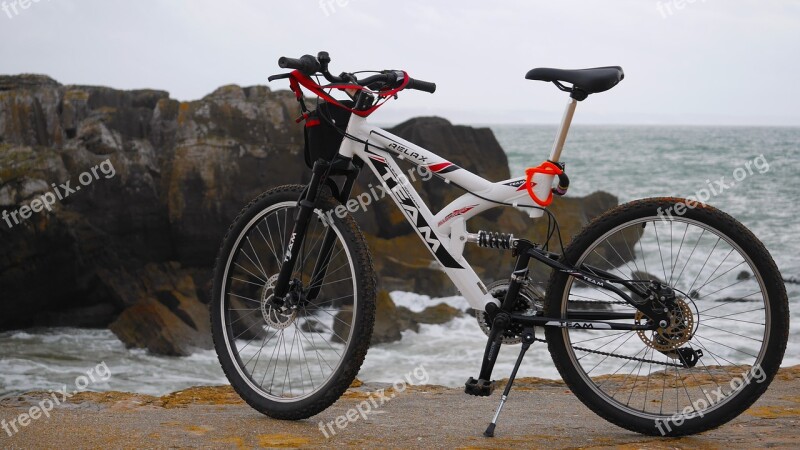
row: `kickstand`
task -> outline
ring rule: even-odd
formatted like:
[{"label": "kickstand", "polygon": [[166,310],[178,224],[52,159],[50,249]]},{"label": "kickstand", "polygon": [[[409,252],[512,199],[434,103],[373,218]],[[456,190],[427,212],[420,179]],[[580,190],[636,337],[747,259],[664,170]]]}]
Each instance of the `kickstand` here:
[{"label": "kickstand", "polygon": [[502,409],[507,399],[521,363],[526,352],[535,340],[534,329],[532,328],[527,328],[523,330],[522,339],[522,346],[514,367],[501,397],[500,403],[496,412],[491,422],[484,433],[484,436],[489,437],[494,437],[494,433],[497,421],[500,415]]}]

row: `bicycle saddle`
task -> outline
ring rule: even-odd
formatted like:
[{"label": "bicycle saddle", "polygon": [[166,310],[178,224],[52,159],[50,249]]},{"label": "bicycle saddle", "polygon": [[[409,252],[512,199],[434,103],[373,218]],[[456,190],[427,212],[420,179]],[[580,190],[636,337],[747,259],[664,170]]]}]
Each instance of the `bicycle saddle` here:
[{"label": "bicycle saddle", "polygon": [[578,89],[587,94],[599,93],[611,89],[621,81],[624,77],[624,73],[621,67],[616,66],[594,68],[573,70],[566,70],[550,68],[536,68],[528,71],[525,77],[526,79],[553,82],[559,85],[559,82],[564,82],[572,84],[574,89]]}]

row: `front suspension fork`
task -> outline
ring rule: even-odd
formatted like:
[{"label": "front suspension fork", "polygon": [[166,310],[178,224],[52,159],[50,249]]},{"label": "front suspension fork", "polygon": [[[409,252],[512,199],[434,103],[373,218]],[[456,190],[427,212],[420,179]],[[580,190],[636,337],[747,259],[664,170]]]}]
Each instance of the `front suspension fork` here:
[{"label": "front suspension fork", "polygon": [[304,194],[298,202],[298,210],[285,252],[284,257],[274,289],[275,299],[284,299],[289,292],[289,285],[299,253],[292,250],[296,248],[302,248],[308,226],[316,205],[321,186],[326,180],[330,167],[330,163],[319,159],[313,166],[311,180]]},{"label": "front suspension fork", "polygon": [[[336,167],[337,162],[330,163],[319,159],[313,166],[311,180],[303,196],[298,202],[299,210],[296,216],[294,225],[274,290],[276,298],[284,298],[289,291],[289,285],[297,257],[292,248],[302,248],[308,226],[315,208],[321,185],[326,182],[332,166]],[[326,223],[327,227],[317,256],[309,285],[309,289],[305,297],[307,301],[312,301],[319,295],[336,240],[336,234],[331,223]],[[336,197],[343,205],[348,199],[362,165],[361,161],[353,161],[352,163],[348,160],[348,169],[333,174],[344,175],[348,177]]]}]

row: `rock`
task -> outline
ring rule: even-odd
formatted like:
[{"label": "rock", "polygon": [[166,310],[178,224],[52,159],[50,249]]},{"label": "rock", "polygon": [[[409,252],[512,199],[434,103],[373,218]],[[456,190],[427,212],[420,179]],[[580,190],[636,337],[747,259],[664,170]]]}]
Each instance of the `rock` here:
[{"label": "rock", "polygon": [[[150,90],[123,91],[102,87],[62,85],[43,75],[0,76],[0,210],[13,211],[69,180],[74,189],[81,174],[107,160],[115,171],[52,205],[53,211],[37,214],[18,224],[0,221],[0,330],[45,325],[55,319],[45,312],[97,307],[109,311],[103,304],[112,304],[115,308],[104,324],[98,315],[95,326],[105,326],[133,302],[128,287],[139,282],[133,274],[150,262],[165,263],[176,260],[196,275],[198,289],[208,290],[212,263],[225,231],[241,208],[267,188],[277,184],[302,181],[302,127],[286,126],[297,113],[297,106],[289,92],[273,93],[266,88],[224,87],[199,101],[182,103],[169,99],[167,92]],[[58,323],[74,316],[76,326],[84,322],[74,315],[64,315]],[[208,302],[206,294],[197,295]]]},{"label": "rock", "polygon": [[461,317],[465,314],[456,308],[450,306],[444,303],[440,303],[436,305],[427,307],[422,312],[414,312],[402,306],[397,307],[398,313],[398,318],[401,329],[419,332],[419,324],[431,324],[440,325],[448,322],[457,317]]},{"label": "rock", "polygon": [[402,336],[402,332],[407,330],[419,332],[419,324],[433,324],[440,325],[446,323],[455,318],[463,316],[463,312],[449,305],[442,303],[428,307],[420,312],[414,312],[403,306],[397,307],[386,290],[378,292],[377,302],[376,323],[373,335],[372,343],[385,343],[400,340]]},{"label": "rock", "polygon": [[128,347],[145,348],[154,353],[175,356],[186,356],[196,349],[212,349],[208,311],[206,306],[197,299],[194,282],[190,275],[181,271],[177,264],[160,265],[148,264],[137,278],[144,281],[139,292],[140,298],[109,325],[109,329]]},{"label": "rock", "polygon": [[401,325],[398,309],[389,295],[387,291],[383,290],[378,292],[376,300],[376,318],[371,343],[376,344],[386,343],[401,340],[403,328]]},{"label": "rock", "polygon": [[320,333],[325,331],[325,327],[319,322],[313,319],[307,319],[300,325],[300,329],[305,332],[314,333]]},{"label": "rock", "polygon": [[414,314],[413,319],[419,323],[440,325],[448,322],[457,317],[461,317],[465,314],[460,310],[445,303],[439,303],[439,304],[425,308],[424,310],[418,313]]},{"label": "rock", "polygon": [[408,330],[416,332],[419,332],[419,323],[416,319],[416,313],[405,307],[401,306],[397,308],[397,316],[396,320],[401,330]]},{"label": "rock", "polygon": [[231,320],[234,338],[247,340],[258,339],[262,339],[270,332],[265,327],[266,323],[260,308],[247,311],[249,309],[253,309],[252,305],[234,297],[229,297],[232,308],[231,312],[232,316]]},{"label": "rock", "polygon": [[455,295],[457,292],[451,281],[433,260],[430,252],[413,231],[408,234],[390,239],[383,239],[367,234],[368,245],[373,255],[373,261],[375,269],[378,274],[380,288],[389,291],[398,290],[423,293],[436,296]]},{"label": "rock", "polygon": [[59,327],[72,327],[99,328],[104,327],[118,315],[119,311],[113,304],[107,303],[99,303],[91,306],[74,308],[61,311],[46,311],[39,316],[39,320],[44,326]]},{"label": "rock", "polygon": [[[334,316],[332,342],[341,343],[346,342],[345,336],[348,336],[350,331],[350,325],[352,322],[352,310],[347,308],[343,308]],[[376,342],[373,339],[372,343]]]},{"label": "rock", "polygon": [[[376,299],[376,319],[371,342],[373,344],[389,343],[401,340],[403,331],[408,330],[418,332],[420,324],[444,324],[456,317],[461,317],[464,313],[457,309],[444,303],[431,306],[420,312],[414,312],[403,306],[397,307],[386,290],[380,290]],[[333,341],[342,342],[340,336],[344,336],[350,332],[346,324],[351,323],[352,312],[348,310],[337,313],[334,323],[334,334]]]},{"label": "rock", "polygon": [[738,273],[736,279],[739,280],[746,280],[750,278],[751,278],[752,274],[748,271],[742,271]]},{"label": "rock", "polygon": [[[444,324],[456,317],[461,317],[464,313],[455,308],[443,303],[428,307],[421,312],[416,313],[405,307],[397,307],[386,290],[380,290],[377,296],[376,304],[377,308],[375,325],[371,342],[373,344],[378,344],[399,341],[402,337],[402,332],[407,330],[418,332],[420,324]],[[339,311],[334,322],[334,341],[342,342],[341,336],[345,336],[349,331],[345,324],[350,324],[352,315],[351,311]]]}]

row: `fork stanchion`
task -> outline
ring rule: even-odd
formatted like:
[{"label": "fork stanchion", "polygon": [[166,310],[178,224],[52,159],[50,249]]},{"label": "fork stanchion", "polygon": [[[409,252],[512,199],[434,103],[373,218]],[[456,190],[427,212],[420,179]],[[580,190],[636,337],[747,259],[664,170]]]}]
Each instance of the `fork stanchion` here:
[{"label": "fork stanchion", "polygon": [[485,431],[483,436],[490,437],[494,437],[495,428],[503,407],[507,399],[521,363],[526,352],[535,340],[534,329],[532,328],[527,328],[523,330],[522,341],[522,346],[514,367],[501,397],[500,403],[494,416],[491,422]]}]

